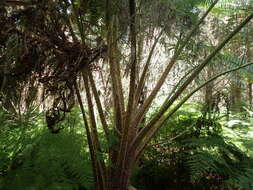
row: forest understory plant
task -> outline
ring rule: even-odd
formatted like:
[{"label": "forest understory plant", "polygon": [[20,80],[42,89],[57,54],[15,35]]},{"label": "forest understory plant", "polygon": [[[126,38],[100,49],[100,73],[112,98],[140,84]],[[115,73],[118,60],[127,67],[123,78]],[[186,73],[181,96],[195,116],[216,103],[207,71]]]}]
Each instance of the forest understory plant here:
[{"label": "forest understory plant", "polygon": [[[215,57],[253,18],[253,13],[249,11],[246,15],[205,57],[177,84],[175,89],[165,100],[157,112],[147,121],[146,116],[165,82],[172,72],[173,68],[181,61],[182,55],[191,39],[197,35],[204,21],[211,13],[220,0],[191,2],[192,7],[178,9],[183,5],[170,2],[157,2],[156,7],[167,7],[168,20],[163,20],[159,16],[156,22],[152,23],[150,16],[143,13],[153,7],[141,1],[131,0],[126,2],[109,0],[89,2],[72,0],[23,1],[5,1],[1,5],[1,23],[4,28],[0,30],[1,60],[1,65],[8,68],[3,70],[0,78],[1,90],[5,101],[3,106],[20,114],[34,102],[38,101],[38,95],[42,97],[40,101],[47,107],[46,116],[47,126],[52,133],[57,134],[64,130],[63,126],[56,125],[65,119],[76,103],[78,103],[82,114],[90,157],[95,190],[126,190],[131,186],[130,179],[134,169],[150,141],[179,108],[197,92],[207,84],[228,73],[239,70],[252,64],[251,60],[247,63],[220,73],[204,82],[187,94],[186,91],[203,70]],[[172,48],[171,56],[149,93],[143,95],[148,81],[148,76],[150,72],[151,60],[154,56],[154,51],[159,40],[168,32],[175,43]],[[111,99],[110,110],[112,117],[107,115],[101,92],[95,71],[102,71],[98,63],[101,59],[107,67],[108,80]],[[140,28],[144,30],[160,31],[153,43],[147,59],[142,65],[140,61],[138,40],[141,39]],[[177,21],[191,16],[185,15],[181,16],[177,11],[193,14],[199,3],[203,3],[208,6],[200,17],[196,12],[195,22],[181,26],[177,26]],[[102,147],[104,138],[107,143],[107,148]],[[128,52],[128,58],[123,57],[125,52]],[[150,28],[145,22],[151,22]],[[125,17],[125,23],[120,20]],[[19,89],[14,92],[13,87]],[[128,81],[126,86],[123,81]],[[101,136],[100,129],[104,132]],[[127,65],[123,65],[126,59]]]},{"label": "forest understory plant", "polygon": [[[227,190],[232,189],[236,190],[241,189],[249,190],[253,187],[252,178],[252,157],[245,153],[240,145],[235,145],[236,141],[234,137],[224,136],[223,132],[230,129],[233,134],[237,132],[226,127],[223,123],[221,119],[215,118],[205,118],[200,111],[198,106],[196,110],[189,112],[188,109],[194,107],[194,102],[182,107],[170,120],[164,124],[164,128],[156,135],[145,151],[142,157],[140,166],[136,169],[133,182],[135,186],[139,189],[147,190],[156,188],[161,189],[219,189]],[[243,137],[249,140],[246,136]],[[245,131],[251,131],[249,129]],[[243,142],[243,140],[238,141]]]}]

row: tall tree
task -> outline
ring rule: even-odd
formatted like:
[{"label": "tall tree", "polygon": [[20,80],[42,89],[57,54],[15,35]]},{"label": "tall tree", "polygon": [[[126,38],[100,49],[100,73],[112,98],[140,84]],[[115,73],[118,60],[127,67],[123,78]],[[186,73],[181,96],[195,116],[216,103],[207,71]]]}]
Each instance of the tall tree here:
[{"label": "tall tree", "polygon": [[[167,1],[155,1],[155,8],[165,5],[171,9],[164,21],[158,11],[156,18],[152,18],[148,15],[143,21],[149,21],[144,30],[152,29],[150,33],[156,36],[146,62],[140,67],[137,60],[137,44],[138,40],[137,29],[137,16],[142,5],[148,6],[142,1],[129,0],[127,8],[123,6],[124,2],[120,0],[108,0],[104,1],[94,0],[87,1],[47,0],[29,4],[27,8],[22,1],[5,1],[3,11],[9,15],[2,26],[8,30],[1,30],[0,42],[2,53],[1,62],[8,70],[1,71],[2,74],[0,78],[1,88],[4,94],[8,94],[12,84],[19,85],[34,78],[39,82],[43,83],[47,93],[54,98],[52,108],[48,110],[47,115],[48,124],[53,133],[57,133],[61,129],[53,129],[54,124],[64,119],[64,113],[70,111],[72,105],[70,101],[75,94],[82,113],[87,136],[95,183],[94,190],[127,190],[130,185],[130,178],[134,167],[150,140],[163,125],[194,93],[210,82],[222,75],[249,65],[243,65],[219,74],[213,77],[182,98],[183,93],[191,83],[219,52],[253,17],[253,13],[249,13],[207,56],[180,81],[172,94],[168,96],[156,114],[145,123],[143,120],[166,80],[177,63],[190,40],[196,33],[203,22],[213,9],[219,0],[214,0],[199,19],[192,25],[187,15],[179,16],[175,14],[179,10],[183,12],[187,10],[185,6]],[[151,91],[141,105],[138,102],[146,84],[154,49],[163,33],[171,36],[176,44],[173,48],[172,55]],[[113,102],[113,120],[106,116],[97,85],[94,79],[96,62],[101,57],[105,59],[109,66],[110,79]],[[126,49],[130,52],[127,66],[130,74],[128,78],[129,82],[128,88],[123,85],[122,71],[125,67],[122,63]],[[95,110],[96,106],[108,147],[104,151],[101,146],[101,137],[99,133]],[[79,82],[83,84],[88,110],[86,114]],[[123,27],[119,18],[126,13],[127,26]],[[204,1],[189,1],[191,11],[195,4]],[[174,17],[182,21],[182,26],[178,27],[177,22],[172,22]],[[17,53],[7,54],[11,47],[16,47]],[[126,48],[124,42],[129,40],[130,48]],[[171,26],[166,26],[167,20],[171,20]],[[6,10],[5,6],[14,6]],[[178,6],[178,9],[172,6]],[[174,30],[175,34],[171,35]]]}]

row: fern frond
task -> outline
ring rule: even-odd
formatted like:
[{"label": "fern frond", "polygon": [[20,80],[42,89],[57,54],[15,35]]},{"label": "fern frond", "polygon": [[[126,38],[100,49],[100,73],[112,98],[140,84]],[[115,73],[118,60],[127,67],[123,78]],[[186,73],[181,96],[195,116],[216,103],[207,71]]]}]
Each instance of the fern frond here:
[{"label": "fern frond", "polygon": [[230,179],[225,181],[224,186],[225,187],[236,187],[243,190],[252,190],[253,188],[253,181],[252,183],[253,175],[253,169],[246,168],[244,171],[244,173],[240,173],[239,175],[237,174],[234,178],[230,178]]},{"label": "fern frond", "polygon": [[216,174],[222,177],[224,181],[224,186],[235,186],[247,190],[253,185],[252,178],[252,171],[249,167],[252,160],[244,153],[233,144],[225,141],[223,137],[219,136],[208,136],[210,137],[195,138],[190,140],[190,141],[187,145],[191,147],[189,151],[189,155],[187,159],[187,164],[190,170],[192,182],[196,183],[199,180],[204,177],[205,178],[212,174]]},{"label": "fern frond", "polygon": [[[231,69],[240,66],[244,64],[248,64],[249,62],[247,60],[236,57],[229,54],[220,54],[218,57],[219,63],[223,63],[219,65],[221,66],[225,69]],[[253,80],[253,65],[251,65],[246,68],[243,68],[237,71],[242,77],[247,79],[249,80]],[[231,72],[230,77],[232,78],[233,74]]]}]

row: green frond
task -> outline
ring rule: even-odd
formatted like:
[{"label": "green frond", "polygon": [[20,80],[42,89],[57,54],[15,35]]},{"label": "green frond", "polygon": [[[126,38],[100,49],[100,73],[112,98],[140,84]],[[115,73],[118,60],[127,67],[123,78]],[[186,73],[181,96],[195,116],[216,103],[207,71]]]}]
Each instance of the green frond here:
[{"label": "green frond", "polygon": [[[79,125],[80,120],[74,122],[73,117],[77,120],[78,116],[73,113],[61,125],[65,125],[65,129],[60,133],[56,135],[49,132],[46,128],[44,123],[38,124],[38,118],[31,120],[23,121],[22,126],[20,124],[18,127],[12,128],[18,120],[11,120],[10,116],[4,112],[0,112],[0,122],[5,125],[1,125],[0,138],[1,142],[0,147],[0,173],[5,176],[3,181],[0,185],[0,189],[11,190],[28,190],[32,188],[38,189],[67,190],[71,189],[84,188],[88,190],[93,187],[92,171],[88,152],[86,149],[86,143],[84,134],[81,127]],[[38,127],[42,124],[43,128]]]},{"label": "green frond", "polygon": [[249,170],[250,165],[248,164],[253,161],[244,153],[233,144],[225,141],[223,137],[212,137],[208,137],[198,138],[193,139],[186,145],[192,147],[189,151],[189,155],[187,158],[187,164],[189,167],[191,175],[191,179],[194,183],[203,178],[209,178],[210,175],[217,175],[221,177],[224,181],[224,185],[237,186],[242,189],[250,189],[248,187],[252,187],[253,182],[249,180],[252,176],[251,170]]},{"label": "green frond", "polygon": [[[191,179],[192,182],[194,183],[201,179],[202,178],[207,176],[211,173],[216,173],[221,175],[228,174],[232,173],[232,172],[229,166],[224,159],[223,159],[215,154],[210,154],[210,152],[208,151],[202,151],[197,153],[196,153],[189,157],[187,161],[187,163],[190,169]],[[222,167],[222,169],[219,168]]]},{"label": "green frond", "polygon": [[[248,61],[248,60],[241,58],[233,56],[229,54],[219,54],[221,55],[217,56],[218,60],[219,63],[223,63],[219,65],[222,66],[224,70],[227,69],[231,69],[242,65],[250,63]],[[241,76],[243,78],[248,80],[253,81],[253,63],[252,65],[247,67],[248,68],[243,68],[237,71]],[[233,73],[231,73],[230,76],[232,75],[233,77]]]},{"label": "green frond", "polygon": [[212,12],[221,16],[229,16],[233,15],[237,13],[245,13],[249,12],[253,10],[252,2],[249,1],[251,0],[220,0],[215,7]]},{"label": "green frond", "polygon": [[235,178],[232,178],[226,181],[225,180],[224,187],[236,187],[243,190],[252,190],[253,186],[253,181],[252,183],[253,175],[253,170],[248,168],[247,167],[244,171],[244,173],[239,173],[239,175],[236,175]]}]

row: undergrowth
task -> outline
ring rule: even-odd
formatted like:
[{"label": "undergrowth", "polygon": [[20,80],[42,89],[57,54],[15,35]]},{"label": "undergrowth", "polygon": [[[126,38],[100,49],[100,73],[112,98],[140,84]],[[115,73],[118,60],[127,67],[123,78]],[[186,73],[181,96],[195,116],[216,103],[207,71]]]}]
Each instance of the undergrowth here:
[{"label": "undergrowth", "polygon": [[[153,189],[168,190],[218,190],[222,189],[227,190],[253,190],[253,180],[252,138],[250,132],[252,128],[252,119],[246,115],[240,115],[231,116],[229,122],[216,114],[211,114],[203,116],[198,105],[189,104],[185,106],[180,110],[169,120],[165,124],[161,131],[155,137],[147,148],[144,155],[140,160],[131,182],[139,190],[149,190]],[[65,128],[58,134],[52,134],[46,127],[43,115],[36,111],[20,116],[0,110],[0,124],[1,128],[0,133],[0,190],[86,190],[92,189],[93,185],[92,172],[84,128],[80,116],[79,111],[76,107],[72,112],[68,114],[65,120],[59,123],[57,127]],[[107,144],[103,141],[102,147],[106,148]]]},{"label": "undergrowth", "polygon": [[[166,122],[162,130],[156,136],[147,149],[138,166],[133,181],[136,187],[143,190],[155,189],[174,190],[178,189],[187,190],[218,190],[222,189],[227,190],[253,190],[253,158],[251,152],[253,150],[252,143],[249,143],[252,137],[247,136],[252,126],[252,121],[247,120],[239,116],[236,117],[241,119],[236,126],[229,125],[234,118],[228,121],[221,119],[227,117],[218,117],[217,114],[209,114],[209,116],[203,116],[198,105],[191,104],[186,105],[173,116],[173,118]],[[234,139],[235,135],[239,138]],[[245,124],[248,128],[244,128]]]},{"label": "undergrowth", "polygon": [[21,122],[11,115],[2,111],[0,118],[1,127],[0,140],[1,141],[0,150],[1,159],[0,170],[1,174],[0,189],[7,190],[38,190],[42,189],[53,190],[69,190],[73,189],[83,190],[92,188],[93,182],[88,151],[86,148],[86,138],[84,135],[83,127],[80,121],[77,110],[75,110],[59,125],[64,125],[64,130],[57,134],[51,134],[46,128],[42,117],[38,115],[31,120],[24,120]]}]

